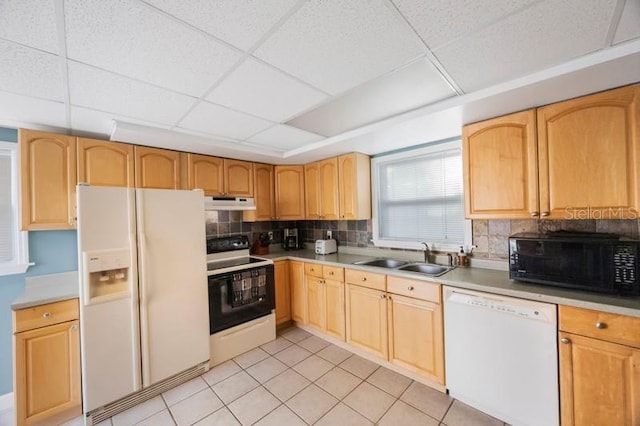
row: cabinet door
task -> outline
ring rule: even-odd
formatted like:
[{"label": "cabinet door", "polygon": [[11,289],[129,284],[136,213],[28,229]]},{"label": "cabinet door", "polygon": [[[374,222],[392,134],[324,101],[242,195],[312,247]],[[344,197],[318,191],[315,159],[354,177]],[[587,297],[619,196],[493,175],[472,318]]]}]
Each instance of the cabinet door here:
[{"label": "cabinet door", "polygon": [[60,424],[81,414],[80,373],[80,354],[78,320],[54,325],[15,334],[15,372],[16,414],[19,425],[30,424],[46,420],[46,424]]},{"label": "cabinet door", "polygon": [[463,161],[465,212],[466,218],[527,218],[539,216],[538,197],[538,168],[535,120],[535,110],[529,110],[469,125],[463,127]]},{"label": "cabinet door", "polygon": [[194,154],[187,154],[187,169],[188,189],[203,189],[205,195],[210,196],[219,196],[223,194],[224,190],[224,177],[223,158]]},{"label": "cabinet door", "polygon": [[324,308],[325,324],[324,331],[328,334],[345,342],[345,286],[343,282],[331,280],[324,280],[325,304]]},{"label": "cabinet door", "polygon": [[291,320],[291,296],[289,274],[289,261],[276,261],[274,265],[275,293],[276,326]]},{"label": "cabinet door", "polygon": [[395,364],[427,377],[439,383],[444,385],[444,351],[442,307],[438,304],[393,294],[389,296],[389,331],[389,361]]},{"label": "cabinet door", "polygon": [[91,185],[101,186],[134,187],[134,149],[132,145],[121,143],[84,138],[78,138],[77,143],[77,147],[78,183],[87,183]]},{"label": "cabinet door", "polygon": [[321,331],[324,331],[326,327],[325,306],[326,304],[324,288],[324,281],[320,278],[319,278],[308,275],[305,276],[306,284],[307,321],[307,323]]},{"label": "cabinet door", "polygon": [[384,292],[354,285],[347,284],[346,289],[346,316],[347,320],[346,329],[346,341],[351,344],[357,346],[383,358],[387,359],[388,354],[387,323],[387,300]]},{"label": "cabinet door", "polygon": [[181,189],[180,174],[180,152],[155,148],[140,146],[134,146],[135,160],[135,184],[137,188],[177,189]]},{"label": "cabinet door", "polygon": [[276,220],[305,220],[305,195],[304,166],[275,166],[275,178]]},{"label": "cabinet door", "polygon": [[322,220],[337,220],[339,216],[338,175],[338,163],[336,157],[319,162],[319,169],[320,195],[320,215]]},{"label": "cabinet door", "polygon": [[640,424],[640,350],[625,346],[568,333],[560,332],[559,339],[561,422],[563,426],[601,425],[618,426]]},{"label": "cabinet door", "polygon": [[371,219],[371,192],[370,169],[370,159],[367,155],[359,153],[350,153],[338,157],[339,205],[339,213],[340,219],[353,220],[360,220]]},{"label": "cabinet door", "polygon": [[76,138],[70,136],[20,129],[19,136],[21,171],[21,230],[42,230],[71,229],[75,228],[75,197],[76,175]]},{"label": "cabinet door", "polygon": [[253,163],[244,161],[224,159],[225,195],[239,197],[253,197],[254,193],[253,170]]},{"label": "cabinet door", "polygon": [[321,219],[321,179],[319,167],[319,161],[314,163],[307,164],[304,166],[305,188],[305,214],[307,219]]},{"label": "cabinet door", "polygon": [[291,314],[293,321],[303,324],[307,324],[305,279],[304,270],[304,265],[302,262],[294,261],[290,261],[290,272],[291,304]]},{"label": "cabinet door", "polygon": [[540,108],[537,114],[540,175],[540,203],[542,214],[555,219],[603,219],[636,218],[640,207],[640,116],[640,84],[575,99]]},{"label": "cabinet door", "polygon": [[275,219],[274,177],[273,165],[256,163],[253,165],[254,183],[254,198],[256,206],[256,210],[243,211],[243,220],[248,222],[255,221],[270,221]]}]

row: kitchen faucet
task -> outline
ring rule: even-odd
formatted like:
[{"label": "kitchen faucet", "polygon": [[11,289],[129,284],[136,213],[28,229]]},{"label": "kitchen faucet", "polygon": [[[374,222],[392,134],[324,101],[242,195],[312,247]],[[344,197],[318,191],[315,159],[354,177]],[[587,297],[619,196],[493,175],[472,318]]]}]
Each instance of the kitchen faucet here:
[{"label": "kitchen faucet", "polygon": [[427,243],[425,242],[421,242],[422,246],[423,244],[425,248],[424,251],[424,263],[429,263],[429,257],[431,253],[431,251]]}]

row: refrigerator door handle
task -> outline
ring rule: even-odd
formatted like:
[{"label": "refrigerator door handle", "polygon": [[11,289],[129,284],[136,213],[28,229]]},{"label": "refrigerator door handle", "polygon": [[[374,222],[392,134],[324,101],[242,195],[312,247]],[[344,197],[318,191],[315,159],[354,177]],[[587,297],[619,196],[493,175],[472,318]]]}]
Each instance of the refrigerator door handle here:
[{"label": "refrigerator door handle", "polygon": [[150,279],[147,267],[148,263],[148,257],[150,254],[146,244],[147,240],[144,223],[144,195],[142,191],[138,190],[136,199],[137,205],[138,251],[139,272],[140,326],[141,355],[142,367],[142,388],[146,387],[150,385],[150,355],[149,351],[150,347],[149,334],[148,304],[151,296]]}]

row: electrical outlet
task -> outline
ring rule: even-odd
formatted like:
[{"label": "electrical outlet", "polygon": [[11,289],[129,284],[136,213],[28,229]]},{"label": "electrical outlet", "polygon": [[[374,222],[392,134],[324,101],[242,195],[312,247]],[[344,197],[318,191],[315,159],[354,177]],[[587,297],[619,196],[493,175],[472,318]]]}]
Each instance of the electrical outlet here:
[{"label": "electrical outlet", "polygon": [[332,232],[331,230],[327,230],[326,235],[327,235],[327,239],[332,239]]},{"label": "electrical outlet", "polygon": [[268,234],[270,240],[274,240],[273,239],[274,236],[272,231],[269,231]]}]

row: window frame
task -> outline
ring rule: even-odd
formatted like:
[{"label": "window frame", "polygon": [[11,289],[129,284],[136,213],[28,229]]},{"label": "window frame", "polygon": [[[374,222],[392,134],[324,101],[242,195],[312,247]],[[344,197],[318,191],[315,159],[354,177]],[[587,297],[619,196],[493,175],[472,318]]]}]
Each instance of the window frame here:
[{"label": "window frame", "polygon": [[19,274],[24,273],[31,264],[29,261],[28,238],[28,232],[20,230],[20,194],[19,157],[18,143],[4,141],[0,141],[0,150],[4,156],[7,151],[11,161],[11,198],[12,212],[14,220],[13,233],[13,250],[14,254],[13,258],[9,261],[0,262],[0,276]]},{"label": "window frame", "polygon": [[[423,146],[376,156],[371,159],[372,206],[372,241],[375,247],[415,250],[425,250],[422,241],[398,241],[380,238],[379,213],[379,200],[380,196],[379,191],[378,164],[406,159],[422,155],[432,154],[453,149],[461,149],[462,142],[460,137],[454,140],[450,139],[423,145]],[[425,241],[429,246],[429,250],[456,252],[460,251],[460,244],[453,244],[435,243],[431,241]],[[463,219],[463,245],[466,249],[472,245],[472,221],[468,219]],[[462,196],[464,204],[464,186]]]}]

